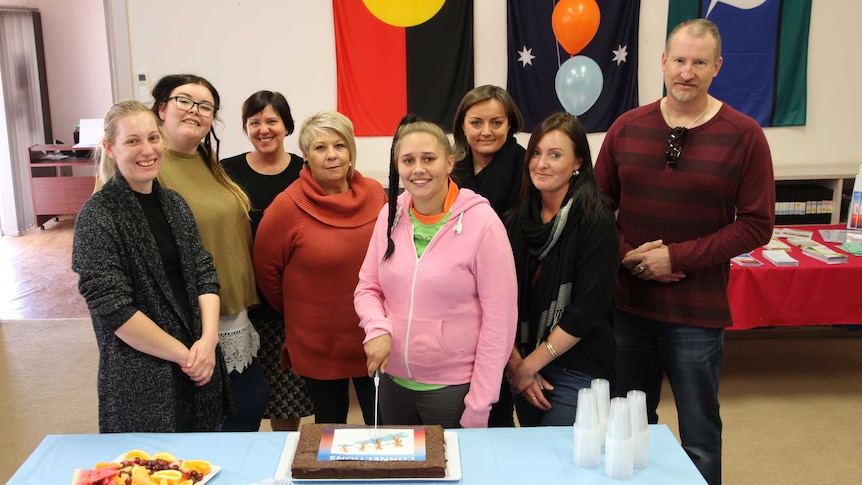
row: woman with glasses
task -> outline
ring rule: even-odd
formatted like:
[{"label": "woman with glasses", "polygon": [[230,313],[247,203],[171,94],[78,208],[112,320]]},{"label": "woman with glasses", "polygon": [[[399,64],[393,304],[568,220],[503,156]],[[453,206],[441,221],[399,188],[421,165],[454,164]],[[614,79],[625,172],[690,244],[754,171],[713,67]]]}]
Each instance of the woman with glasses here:
[{"label": "woman with glasses", "polygon": [[269,397],[269,386],[256,357],[260,346],[259,337],[248,317],[248,307],[259,303],[251,261],[252,234],[249,218],[250,202],[244,191],[228,177],[218,160],[218,140],[211,126],[219,108],[219,94],[210,82],[196,74],[166,75],[154,86],[152,111],[162,120],[166,144],[164,160],[158,179],[162,186],[177,191],[188,203],[197,224],[205,249],[212,254],[220,285],[219,341],[230,375],[235,411],[227,415],[220,429],[226,431],[257,431]]},{"label": "woman with glasses", "polygon": [[506,369],[506,375],[516,395],[515,405],[521,426],[551,426],[572,425],[575,420],[578,390],[590,386],[593,378],[602,378],[613,382],[615,349],[611,315],[619,247],[614,217],[596,181],[586,132],[575,117],[567,113],[555,113],[538,124],[529,140],[520,200],[506,224],[514,253],[518,280],[518,337]]},{"label": "woman with glasses", "polygon": [[366,360],[362,345],[363,335],[353,303],[353,292],[357,284],[359,269],[367,248],[377,214],[387,199],[380,182],[362,176],[355,168],[357,154],[352,121],[338,112],[323,112],[307,118],[300,129],[299,142],[305,161],[298,180],[276,197],[265,212],[258,229],[254,246],[254,265],[258,284],[267,301],[284,315],[285,350],[282,354],[282,369],[292,368],[295,373],[303,377],[313,402],[316,423],[346,423],[349,406],[348,384],[352,381],[366,424],[375,422],[373,381],[366,375]]},{"label": "woman with glasses", "polygon": [[[251,202],[250,218],[253,238],[265,210],[270,205],[274,198],[298,178],[303,163],[301,157],[285,151],[284,139],[294,132],[294,123],[289,104],[281,93],[269,91],[258,91],[245,100],[242,107],[242,129],[254,150],[222,160],[222,164],[229,176],[243,188]],[[269,419],[273,431],[289,431],[298,429],[300,418],[315,413],[302,379],[289,369],[281,371],[280,360],[284,339],[284,317],[263,299],[262,303],[249,311],[250,318],[261,337],[261,346],[258,357],[269,382],[271,391],[268,406],[263,418]]]}]

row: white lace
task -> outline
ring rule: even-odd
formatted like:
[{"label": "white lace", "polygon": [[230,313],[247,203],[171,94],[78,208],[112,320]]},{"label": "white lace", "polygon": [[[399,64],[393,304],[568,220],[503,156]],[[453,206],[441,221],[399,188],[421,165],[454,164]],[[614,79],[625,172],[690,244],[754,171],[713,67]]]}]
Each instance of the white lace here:
[{"label": "white lace", "polygon": [[241,372],[251,364],[253,357],[257,356],[260,345],[260,337],[252,325],[245,310],[236,314],[221,316],[219,326],[219,342],[223,353],[228,372],[236,371]]}]

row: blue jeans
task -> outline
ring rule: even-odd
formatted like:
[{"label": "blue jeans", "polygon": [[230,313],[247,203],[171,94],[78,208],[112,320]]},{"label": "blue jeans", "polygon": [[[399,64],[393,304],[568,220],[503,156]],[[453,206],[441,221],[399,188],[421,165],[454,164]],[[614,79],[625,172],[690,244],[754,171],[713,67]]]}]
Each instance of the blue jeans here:
[{"label": "blue jeans", "polygon": [[716,485],[721,483],[721,468],[722,426],[718,402],[719,375],[724,359],[724,329],[705,328],[664,322],[638,317],[617,309],[615,317],[615,336],[617,347],[615,396],[624,396],[628,390],[637,389],[646,392],[648,420],[652,425],[658,422],[657,408],[660,400],[663,374],[667,375],[678,411],[680,438],[684,449],[709,484]]},{"label": "blue jeans", "polygon": [[261,421],[269,399],[270,388],[258,359],[254,357],[250,365],[241,372],[233,371],[229,373],[233,398],[236,408],[236,414],[226,416],[219,431],[242,432],[251,432],[259,430]]},{"label": "blue jeans", "polygon": [[515,406],[520,426],[524,427],[541,426],[570,426],[574,424],[577,410],[578,390],[591,387],[592,377],[586,374],[554,365],[548,365],[539,372],[553,386],[554,390],[545,390],[544,395],[551,405],[551,410],[544,411],[534,406],[520,395],[515,396]]}]

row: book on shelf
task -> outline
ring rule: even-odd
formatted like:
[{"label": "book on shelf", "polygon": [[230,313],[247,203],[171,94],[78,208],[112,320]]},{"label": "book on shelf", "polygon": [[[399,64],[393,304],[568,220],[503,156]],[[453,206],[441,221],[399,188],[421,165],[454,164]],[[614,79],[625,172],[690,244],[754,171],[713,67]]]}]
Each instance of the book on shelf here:
[{"label": "book on shelf", "polygon": [[762,266],[763,263],[754,257],[749,253],[744,253],[732,258],[731,261],[739,266],[744,267],[753,267]]},{"label": "book on shelf", "polygon": [[847,255],[837,252],[826,246],[822,245],[814,245],[803,248],[803,254],[824,262],[828,264],[838,264],[847,263],[848,259]]},{"label": "book on shelf", "polygon": [[761,252],[762,256],[776,266],[798,266],[799,264],[798,260],[789,255],[787,251],[778,249],[780,250],[765,250]]}]

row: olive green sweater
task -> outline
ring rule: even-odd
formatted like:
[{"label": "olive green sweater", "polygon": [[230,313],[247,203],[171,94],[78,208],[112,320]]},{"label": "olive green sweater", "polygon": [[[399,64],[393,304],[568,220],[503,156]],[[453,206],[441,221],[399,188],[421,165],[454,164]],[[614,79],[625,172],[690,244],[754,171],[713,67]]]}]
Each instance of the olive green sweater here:
[{"label": "olive green sweater", "polygon": [[259,302],[256,290],[251,257],[252,242],[250,220],[235,196],[215,178],[200,154],[189,155],[166,149],[158,178],[162,186],[178,192],[190,206],[205,249],[212,254],[220,285],[221,315],[235,314]]}]

